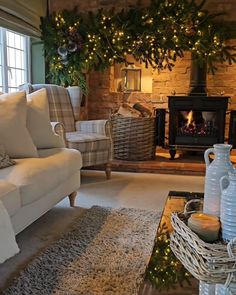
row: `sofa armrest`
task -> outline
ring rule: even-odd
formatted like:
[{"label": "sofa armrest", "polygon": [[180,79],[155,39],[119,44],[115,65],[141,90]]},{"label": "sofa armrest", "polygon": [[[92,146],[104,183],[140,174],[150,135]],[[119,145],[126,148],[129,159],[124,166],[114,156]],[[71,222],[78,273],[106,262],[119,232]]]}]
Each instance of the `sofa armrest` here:
[{"label": "sofa armrest", "polygon": [[105,135],[109,137],[111,137],[111,124],[110,120],[90,120],[86,121],[78,121],[75,123],[76,131],[78,131],[82,133],[96,133]]},{"label": "sofa armrest", "polygon": [[63,138],[65,144],[66,142],[65,129],[63,124],[59,122],[50,122],[52,127],[53,132],[57,134],[58,135]]}]

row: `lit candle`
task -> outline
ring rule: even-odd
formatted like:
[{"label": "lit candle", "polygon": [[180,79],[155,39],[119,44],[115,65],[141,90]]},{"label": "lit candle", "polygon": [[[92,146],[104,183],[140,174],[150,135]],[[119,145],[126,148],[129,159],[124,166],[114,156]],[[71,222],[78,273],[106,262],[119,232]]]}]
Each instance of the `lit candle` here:
[{"label": "lit candle", "polygon": [[199,213],[193,213],[188,220],[188,224],[189,228],[199,236],[203,241],[208,242],[213,242],[217,240],[219,235],[220,225],[219,218],[215,216],[207,214]]}]

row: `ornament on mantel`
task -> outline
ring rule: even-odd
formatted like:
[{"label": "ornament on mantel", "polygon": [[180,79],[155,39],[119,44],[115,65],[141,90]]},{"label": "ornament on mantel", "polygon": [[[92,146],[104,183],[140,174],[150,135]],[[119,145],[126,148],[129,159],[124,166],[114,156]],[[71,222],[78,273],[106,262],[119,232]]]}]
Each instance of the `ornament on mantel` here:
[{"label": "ornament on mantel", "polygon": [[67,56],[68,52],[67,48],[65,46],[62,46],[58,47],[57,51],[59,55],[63,58],[65,58]]},{"label": "ornament on mantel", "polygon": [[195,29],[193,28],[195,27],[187,27],[185,30],[185,35],[188,36],[194,36],[196,33]]},{"label": "ornament on mantel", "polygon": [[70,41],[67,47],[68,51],[71,52],[75,52],[77,49],[78,48],[76,43],[75,43],[71,41]]}]

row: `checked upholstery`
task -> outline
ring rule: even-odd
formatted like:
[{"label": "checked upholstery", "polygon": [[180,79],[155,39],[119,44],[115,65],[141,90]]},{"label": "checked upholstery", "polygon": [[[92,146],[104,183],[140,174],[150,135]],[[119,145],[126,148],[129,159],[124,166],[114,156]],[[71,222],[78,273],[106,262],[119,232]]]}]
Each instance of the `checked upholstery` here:
[{"label": "checked upholstery", "polygon": [[83,167],[87,167],[96,165],[105,164],[105,168],[107,177],[109,179],[111,170],[110,165],[112,158],[112,150],[111,125],[109,120],[99,120],[77,121],[75,119],[69,90],[65,88],[57,85],[45,84],[30,84],[28,83],[20,86],[20,90],[24,90],[28,93],[38,90],[42,88],[46,88],[48,97],[50,114],[50,118],[52,122],[59,122],[63,124],[65,131],[66,144],[69,147],[80,151],[82,156]]}]

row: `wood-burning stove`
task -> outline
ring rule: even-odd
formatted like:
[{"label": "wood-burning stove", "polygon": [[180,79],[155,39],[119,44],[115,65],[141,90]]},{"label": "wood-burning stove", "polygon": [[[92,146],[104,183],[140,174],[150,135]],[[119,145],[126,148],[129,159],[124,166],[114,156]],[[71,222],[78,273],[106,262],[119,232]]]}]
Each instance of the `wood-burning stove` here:
[{"label": "wood-burning stove", "polygon": [[211,146],[216,143],[224,143],[225,123],[225,119],[228,102],[229,97],[215,96],[169,96],[169,150],[171,159],[174,159],[177,149],[182,150],[203,150]]},{"label": "wood-burning stove", "polygon": [[225,120],[229,97],[217,96],[207,96],[206,84],[207,72],[207,66],[206,62],[201,65],[194,61],[194,54],[191,61],[190,84],[190,88],[188,96],[169,96],[169,101],[168,105],[169,109],[169,148],[171,159],[174,159],[177,149],[186,150],[203,150],[211,146],[216,143],[224,143],[225,124]]}]

